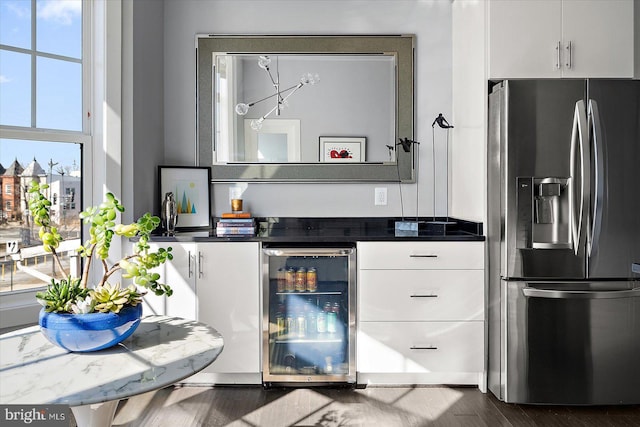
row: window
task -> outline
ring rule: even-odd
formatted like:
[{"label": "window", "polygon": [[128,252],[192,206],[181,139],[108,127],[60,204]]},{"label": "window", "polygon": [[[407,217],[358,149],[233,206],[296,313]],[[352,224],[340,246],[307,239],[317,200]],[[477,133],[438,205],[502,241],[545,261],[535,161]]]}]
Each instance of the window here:
[{"label": "window", "polygon": [[[90,97],[88,71],[89,46],[84,40],[90,40],[88,27],[91,2],[79,0],[0,0],[0,167],[2,181],[12,183],[4,185],[4,193],[0,195],[0,205],[5,209],[0,215],[4,224],[0,231],[0,262],[8,262],[5,242],[18,239],[20,247],[37,247],[41,245],[37,227],[32,223],[28,210],[27,189],[33,179],[49,185],[49,196],[54,204],[51,210],[52,219],[65,239],[80,239],[80,222],[75,208],[67,209],[66,190],[81,191],[83,146],[91,141],[88,116]],[[11,277],[0,276],[0,293],[45,286],[45,282],[24,272],[10,267]],[[43,254],[32,259],[23,259],[23,263],[52,276],[52,258]],[[57,200],[53,201],[54,192]]]}]

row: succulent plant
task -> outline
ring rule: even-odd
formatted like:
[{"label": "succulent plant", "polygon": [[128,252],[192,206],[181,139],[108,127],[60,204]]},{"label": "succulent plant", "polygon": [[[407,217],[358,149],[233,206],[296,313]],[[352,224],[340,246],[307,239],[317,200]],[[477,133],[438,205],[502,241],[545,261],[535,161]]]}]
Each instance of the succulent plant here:
[{"label": "succulent plant", "polygon": [[86,314],[90,313],[94,311],[95,303],[91,296],[92,295],[88,295],[83,299],[82,297],[78,297],[75,302],[71,306],[71,311],[75,314]]},{"label": "succulent plant", "polygon": [[83,299],[88,295],[89,290],[81,286],[80,279],[62,279],[58,281],[53,280],[45,292],[36,292],[36,300],[43,306],[46,312],[68,312],[72,311],[72,306],[78,298]]},{"label": "succulent plant", "polygon": [[138,292],[137,288],[133,285],[128,286],[127,288],[121,289],[119,284],[112,286],[108,283],[103,284],[90,291],[90,295],[95,304],[93,309],[96,311],[105,313],[110,312],[118,313],[125,305],[135,306],[142,301],[142,297],[143,293]]}]

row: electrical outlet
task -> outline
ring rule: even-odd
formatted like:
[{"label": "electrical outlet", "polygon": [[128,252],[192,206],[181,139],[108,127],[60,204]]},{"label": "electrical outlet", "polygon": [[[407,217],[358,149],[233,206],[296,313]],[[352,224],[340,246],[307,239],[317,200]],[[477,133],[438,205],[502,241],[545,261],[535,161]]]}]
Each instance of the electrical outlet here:
[{"label": "electrical outlet", "polygon": [[387,205],[387,188],[385,187],[379,187],[374,189],[374,204],[377,205],[381,206],[383,205]]}]

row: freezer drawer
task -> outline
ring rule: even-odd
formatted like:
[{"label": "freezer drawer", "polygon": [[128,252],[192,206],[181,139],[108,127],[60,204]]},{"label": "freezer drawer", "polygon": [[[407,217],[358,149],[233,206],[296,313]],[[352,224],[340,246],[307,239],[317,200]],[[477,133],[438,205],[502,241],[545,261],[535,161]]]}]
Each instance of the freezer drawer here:
[{"label": "freezer drawer", "polygon": [[640,404],[640,370],[635,368],[640,356],[640,281],[612,282],[577,282],[551,283],[503,282],[504,312],[502,376],[503,397],[506,402],[552,404]]}]

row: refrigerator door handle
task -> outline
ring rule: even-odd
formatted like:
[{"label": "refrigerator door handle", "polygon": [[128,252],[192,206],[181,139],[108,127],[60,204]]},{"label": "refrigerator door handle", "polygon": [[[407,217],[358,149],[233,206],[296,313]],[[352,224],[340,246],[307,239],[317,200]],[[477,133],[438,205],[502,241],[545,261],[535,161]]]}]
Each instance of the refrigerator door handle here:
[{"label": "refrigerator door handle", "polygon": [[589,206],[590,190],[590,155],[589,148],[586,144],[587,138],[587,122],[585,105],[583,100],[578,100],[575,105],[571,139],[570,164],[570,200],[571,226],[574,249],[574,253],[578,255],[585,242],[587,211],[586,206]]},{"label": "refrigerator door handle", "polygon": [[603,217],[604,173],[604,165],[603,144],[601,120],[596,100],[589,100],[588,109],[588,115],[590,138],[593,142],[594,168],[594,178],[593,211],[592,223],[589,231],[590,233],[588,241],[588,256],[595,256],[597,252]]},{"label": "refrigerator door handle", "polygon": [[560,299],[606,299],[625,298],[640,297],[640,287],[625,290],[611,291],[584,291],[568,290],[564,291],[560,290],[551,290],[526,287],[522,289],[523,295],[527,297]]}]

